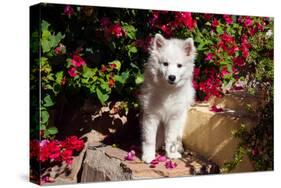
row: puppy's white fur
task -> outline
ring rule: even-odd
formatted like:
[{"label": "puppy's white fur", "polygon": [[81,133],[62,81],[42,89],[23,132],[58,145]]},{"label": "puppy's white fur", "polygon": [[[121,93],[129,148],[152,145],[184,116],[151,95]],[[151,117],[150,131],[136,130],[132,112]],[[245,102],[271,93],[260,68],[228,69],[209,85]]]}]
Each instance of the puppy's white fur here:
[{"label": "puppy's white fur", "polygon": [[[156,34],[150,48],[150,56],[145,67],[144,76],[144,82],[141,91],[140,100],[143,114],[141,123],[142,127],[142,160],[149,164],[155,157],[155,150],[164,145],[165,145],[166,156],[175,159],[181,157],[182,147],[182,139],[184,128],[187,118],[187,111],[189,107],[194,101],[195,92],[192,83],[194,63],[196,52],[194,45],[193,39],[189,38],[185,40],[173,39],[165,39],[161,34]],[[175,76],[173,80],[168,77],[172,75]]]}]

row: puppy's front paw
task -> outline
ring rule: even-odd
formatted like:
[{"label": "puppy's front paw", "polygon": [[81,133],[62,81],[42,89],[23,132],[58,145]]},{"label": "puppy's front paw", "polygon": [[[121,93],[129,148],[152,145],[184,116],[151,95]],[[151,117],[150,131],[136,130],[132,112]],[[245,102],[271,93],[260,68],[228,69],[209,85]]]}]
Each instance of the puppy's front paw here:
[{"label": "puppy's front paw", "polygon": [[142,161],[146,162],[144,163],[149,163],[155,158],[155,154],[154,153],[150,154],[152,153],[146,153],[142,155]]},{"label": "puppy's front paw", "polygon": [[182,157],[181,153],[177,152],[172,152],[174,153],[169,152],[168,154],[167,152],[167,157],[171,159],[178,159]]}]

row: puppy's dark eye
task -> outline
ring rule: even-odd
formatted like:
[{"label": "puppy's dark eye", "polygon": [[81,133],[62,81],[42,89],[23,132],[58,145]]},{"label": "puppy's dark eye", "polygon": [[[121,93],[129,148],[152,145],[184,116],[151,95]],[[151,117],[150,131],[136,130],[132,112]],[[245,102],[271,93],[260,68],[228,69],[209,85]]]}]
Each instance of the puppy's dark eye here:
[{"label": "puppy's dark eye", "polygon": [[180,68],[182,67],[182,64],[177,64],[177,67]]},{"label": "puppy's dark eye", "polygon": [[165,66],[168,66],[168,62],[163,62],[164,67]]}]

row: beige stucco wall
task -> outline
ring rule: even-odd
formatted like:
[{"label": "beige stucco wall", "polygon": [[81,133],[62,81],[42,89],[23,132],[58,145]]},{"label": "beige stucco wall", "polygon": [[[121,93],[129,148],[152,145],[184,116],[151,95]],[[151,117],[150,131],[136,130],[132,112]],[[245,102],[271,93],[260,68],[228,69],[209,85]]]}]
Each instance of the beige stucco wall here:
[{"label": "beige stucco wall", "polygon": [[[199,153],[208,159],[213,161],[222,167],[225,162],[231,161],[234,153],[237,147],[239,140],[233,137],[231,133],[233,130],[237,130],[242,123],[248,128],[255,126],[256,121],[252,115],[248,113],[244,112],[239,112],[225,109],[224,112],[217,113],[209,111],[209,104],[204,105],[196,105],[190,109],[189,113],[189,117],[186,126],[183,142],[184,146]],[[237,167],[233,172],[242,172],[253,171],[253,166],[246,155],[243,160]]]}]

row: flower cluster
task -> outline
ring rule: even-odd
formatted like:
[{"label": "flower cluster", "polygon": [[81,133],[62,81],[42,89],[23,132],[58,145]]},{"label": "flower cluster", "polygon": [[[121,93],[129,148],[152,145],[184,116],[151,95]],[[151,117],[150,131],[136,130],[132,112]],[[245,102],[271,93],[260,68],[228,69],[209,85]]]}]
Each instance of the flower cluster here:
[{"label": "flower cluster", "polygon": [[67,163],[68,164],[72,164],[74,152],[80,152],[84,147],[84,141],[81,139],[79,139],[75,136],[71,136],[66,138],[66,139],[62,141],[54,140],[49,140],[45,139],[40,141],[36,140],[32,140],[30,143],[30,157],[36,159],[41,162],[49,162],[54,161],[59,162],[63,161]]},{"label": "flower cluster", "polygon": [[[216,67],[212,67],[210,68],[206,68],[203,70],[198,69],[200,68],[195,68],[194,71],[194,76],[193,85],[195,89],[196,90],[204,95],[202,99],[207,100],[212,96],[222,97],[222,92],[221,87],[222,83],[220,73],[219,71],[214,68]],[[204,75],[206,76],[201,76]]]},{"label": "flower cluster", "polygon": [[[174,12],[172,13],[168,11],[153,11],[152,14],[152,16],[149,21],[150,24],[153,29],[156,30],[160,29],[166,37],[173,37],[177,29],[186,28],[192,30],[196,26],[196,22],[193,18],[191,13],[189,12]],[[169,20],[168,17],[171,17]]]},{"label": "flower cluster", "polygon": [[70,77],[74,77],[78,76],[78,73],[77,68],[82,67],[80,66],[86,65],[85,61],[84,60],[81,56],[74,54],[71,60],[71,64],[72,63],[68,70],[68,75],[69,73]]},{"label": "flower cluster", "polygon": [[119,38],[123,36],[124,34],[124,32],[120,24],[118,23],[112,23],[110,19],[111,18],[106,17],[102,17],[104,18],[101,18],[100,22],[100,26],[102,27],[104,34],[104,39],[105,37],[106,41],[110,41],[112,37]]}]

